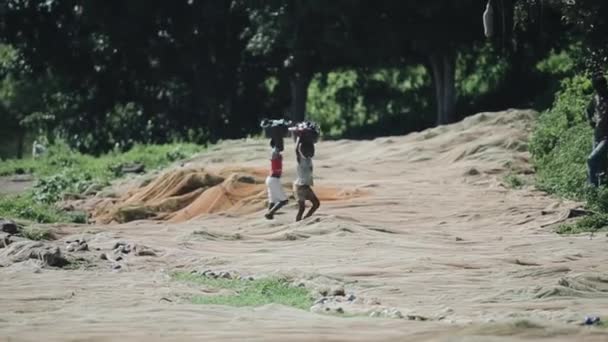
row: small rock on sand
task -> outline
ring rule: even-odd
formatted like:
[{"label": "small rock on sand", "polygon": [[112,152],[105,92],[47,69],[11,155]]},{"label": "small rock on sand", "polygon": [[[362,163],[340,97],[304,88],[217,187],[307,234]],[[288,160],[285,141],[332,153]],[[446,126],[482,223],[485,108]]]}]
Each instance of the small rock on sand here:
[{"label": "small rock on sand", "polygon": [[214,272],[210,270],[207,270],[202,273],[202,276],[210,278],[217,278],[217,274]]},{"label": "small rock on sand", "polygon": [[0,248],[4,248],[11,244],[12,242],[9,234],[2,232],[0,232]]},{"label": "small rock on sand", "polygon": [[330,295],[333,296],[344,296],[346,295],[345,290],[343,287],[339,286],[337,287],[335,287],[330,290]]},{"label": "small rock on sand", "polygon": [[121,247],[127,246],[128,243],[124,241],[117,241],[112,248],[114,250],[119,249],[117,248]]},{"label": "small rock on sand", "polygon": [[320,304],[325,304],[328,300],[328,298],[324,297],[323,297],[319,299],[314,303],[315,305]]},{"label": "small rock on sand", "polygon": [[87,251],[88,249],[88,245],[86,242],[78,240],[77,240],[70,243],[69,244],[66,248],[67,251],[70,252],[83,251]]},{"label": "small rock on sand", "polygon": [[228,272],[220,272],[218,276],[218,278],[227,279],[231,279],[233,278],[231,274]]},{"label": "small rock on sand", "polygon": [[16,223],[10,220],[0,219],[0,231],[10,234],[16,234],[18,231],[18,227]]},{"label": "small rock on sand", "polygon": [[153,251],[149,249],[138,249],[135,254],[137,256],[157,256],[157,254]]},{"label": "small rock on sand", "polygon": [[57,267],[62,267],[70,263],[62,256],[59,248],[45,244],[41,242],[23,241],[12,243],[0,253],[0,264],[7,263],[19,263],[31,259],[39,260],[45,265]]},{"label": "small rock on sand", "polygon": [[465,176],[476,176],[481,174],[480,171],[475,168],[470,168],[465,172]]},{"label": "small rock on sand", "polygon": [[127,245],[128,251],[133,251],[136,256],[157,256],[156,252],[152,249],[144,245],[131,244]]},{"label": "small rock on sand", "polygon": [[399,319],[403,319],[404,317],[402,313],[398,310],[393,308],[385,308],[387,309],[379,310],[375,310],[371,312],[369,316],[371,317],[378,318],[386,318]]}]

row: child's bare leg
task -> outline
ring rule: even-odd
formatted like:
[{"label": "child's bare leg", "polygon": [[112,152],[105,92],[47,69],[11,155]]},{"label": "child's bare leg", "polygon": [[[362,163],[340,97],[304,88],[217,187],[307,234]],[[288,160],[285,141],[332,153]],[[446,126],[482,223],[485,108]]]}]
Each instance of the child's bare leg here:
[{"label": "child's bare leg", "polygon": [[268,214],[273,215],[280,209],[284,207],[287,202],[287,200],[285,200],[275,204],[270,210],[268,213]]},{"label": "child's bare leg", "polygon": [[267,219],[271,219],[274,217],[270,213],[272,209],[275,205],[275,203],[273,202],[269,202],[268,205],[268,210],[264,215]]},{"label": "child's bare leg", "polygon": [[274,218],[274,214],[286,204],[287,204],[287,200],[276,203],[272,203],[274,204],[272,206],[264,216],[265,217],[270,220],[271,220]]},{"label": "child's bare leg", "polygon": [[302,215],[304,214],[305,208],[305,202],[303,201],[298,201],[298,212],[296,218],[296,222],[301,221],[302,219]]},{"label": "child's bare leg", "polygon": [[312,203],[312,206],[307,213],[304,218],[307,218],[313,215],[320,206],[320,202],[319,200],[312,190],[310,192],[309,199]]}]

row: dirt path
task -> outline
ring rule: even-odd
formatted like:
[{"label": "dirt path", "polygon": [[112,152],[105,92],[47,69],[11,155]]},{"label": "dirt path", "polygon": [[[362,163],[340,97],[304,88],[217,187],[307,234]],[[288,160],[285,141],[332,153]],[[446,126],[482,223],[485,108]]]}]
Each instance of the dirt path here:
[{"label": "dirt path", "polygon": [[[554,234],[548,225],[575,204],[558,201],[532,189],[510,190],[500,184],[507,168],[526,168],[525,135],[533,114],[524,111],[477,115],[462,123],[404,137],[385,138],[364,142],[340,141],[319,143],[316,165],[317,184],[369,190],[368,197],[323,204],[318,216],[300,223],[292,223],[295,211],[292,205],[272,222],[262,219],[260,213],[244,216],[218,215],[179,224],[140,221],[122,225],[87,227],[62,227],[65,241],[75,235],[86,237],[91,248],[107,249],[117,240],[136,241],[158,250],[159,257],[129,257],[121,270],[111,270],[107,263],[94,263],[90,269],[68,270],[40,269],[31,261],[0,268],[0,340],[77,340],[110,341],[120,338],[131,340],[195,340],[304,341],[318,340],[501,341],[550,339],[554,341],[607,341],[608,331],[598,328],[583,328],[576,325],[589,313],[608,318],[608,240],[605,235],[564,237]],[[246,274],[287,274],[317,286],[341,284],[363,302],[343,309],[359,316],[344,318],[271,305],[259,308],[238,308],[188,305],[187,296],[202,292],[198,288],[170,280],[170,271],[194,269],[234,270]],[[266,143],[258,141],[227,142],[188,164],[192,166],[265,166]],[[369,318],[367,312],[377,307],[399,310],[405,318]],[[293,170],[293,154],[287,151],[285,169]]]},{"label": "dirt path", "polygon": [[20,176],[0,176],[0,195],[9,195],[18,194],[24,192],[34,184],[33,177],[29,175],[22,175]]}]

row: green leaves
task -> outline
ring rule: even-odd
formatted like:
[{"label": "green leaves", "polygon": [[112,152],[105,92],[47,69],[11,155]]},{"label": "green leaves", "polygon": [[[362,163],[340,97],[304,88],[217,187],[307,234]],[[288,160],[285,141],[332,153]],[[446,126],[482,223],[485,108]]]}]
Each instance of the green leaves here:
[{"label": "green leaves", "polygon": [[121,167],[125,164],[141,163],[150,171],[202,151],[204,147],[192,144],[148,145],[136,145],[127,152],[113,152],[97,157],[82,154],[69,148],[64,144],[59,143],[49,147],[48,152],[38,159],[9,160],[0,163],[0,175],[8,175],[13,174],[20,170],[33,173],[38,179],[33,188],[27,193],[17,196],[8,196],[0,197],[0,217],[21,218],[43,223],[58,222],[86,222],[87,218],[81,213],[65,213],[56,208],[55,204],[66,197],[83,195],[88,189],[105,187],[113,180],[122,176]]},{"label": "green leaves", "polygon": [[284,279],[274,278],[268,278],[251,280],[241,279],[216,279],[194,274],[182,272],[172,274],[173,279],[179,281],[197,284],[213,290],[231,290],[234,294],[220,295],[213,295],[195,296],[191,299],[193,303],[198,304],[235,306],[239,307],[248,306],[258,306],[275,303],[293,307],[305,310],[309,310],[312,303],[312,298],[308,290],[304,288],[294,286]]}]

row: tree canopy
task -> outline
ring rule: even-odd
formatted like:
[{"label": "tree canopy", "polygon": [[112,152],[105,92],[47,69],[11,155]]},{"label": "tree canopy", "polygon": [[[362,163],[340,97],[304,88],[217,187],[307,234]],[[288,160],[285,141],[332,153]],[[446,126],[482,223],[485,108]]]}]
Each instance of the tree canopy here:
[{"label": "tree canopy", "polygon": [[[513,0],[489,1],[494,13],[493,30],[496,34],[489,40],[485,38],[482,17],[488,1],[396,0],[365,1],[361,0],[241,0],[223,1],[201,0],[88,0],[8,0],[0,3],[0,114],[22,142],[26,134],[45,134],[49,139],[60,138],[84,152],[99,153],[115,148],[126,149],[138,142],[159,142],[185,140],[203,143],[257,133],[260,118],[288,116],[295,120],[306,120],[311,82],[326,82],[330,73],[354,72],[358,81],[353,86],[378,93],[384,88],[387,96],[408,98],[407,92],[433,93],[433,97],[418,107],[428,124],[448,123],[473,110],[528,103],[534,95],[529,92],[543,80],[528,71],[553,49],[566,48],[576,36],[597,55],[603,57],[607,29],[606,6],[603,1]],[[475,106],[459,92],[464,72],[482,68],[481,60],[491,55],[498,55],[507,67],[495,86],[494,100],[475,99]],[[349,108],[360,106],[355,94],[337,91],[337,102]],[[402,132],[420,129],[406,113],[396,122]],[[424,77],[423,88],[406,86],[412,77]],[[401,86],[385,78],[388,74],[399,76]],[[425,68],[423,74],[411,74],[417,65]],[[475,61],[468,69],[462,69],[467,58]],[[360,97],[373,96],[366,90],[358,93]],[[327,89],[326,83],[314,89]],[[395,111],[385,108],[380,114]]]}]

